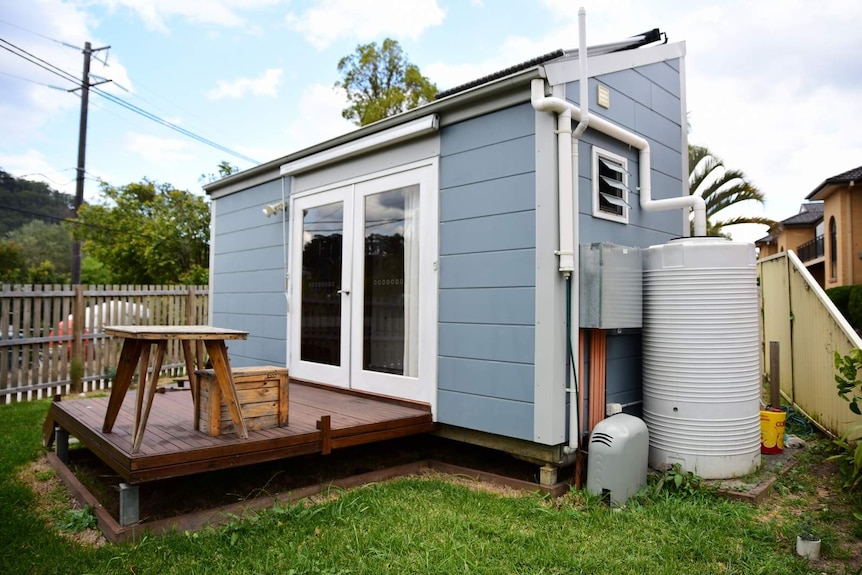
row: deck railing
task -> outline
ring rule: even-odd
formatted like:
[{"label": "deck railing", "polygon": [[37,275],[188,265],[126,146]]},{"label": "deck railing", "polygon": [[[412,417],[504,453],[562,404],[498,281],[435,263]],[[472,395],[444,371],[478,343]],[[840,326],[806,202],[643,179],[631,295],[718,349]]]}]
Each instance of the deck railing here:
[{"label": "deck railing", "polygon": [[840,435],[853,426],[862,423],[862,417],[854,415],[848,408],[848,403],[838,397],[835,379],[834,352],[845,355],[855,348],[862,348],[862,340],[835,306],[793,251],[788,251],[758,261],[758,274],[761,292],[762,336],[764,355],[763,367],[767,376],[771,376],[768,358],[770,341],[778,341],[780,350],[780,388],[783,396],[812,419],[822,429],[834,435]]},{"label": "deck railing", "polygon": [[816,237],[816,238],[801,245],[797,249],[798,257],[803,262],[807,262],[825,256],[824,241],[824,236],[821,235]]},{"label": "deck railing", "polygon": [[[103,334],[103,326],[114,324],[163,325],[207,324],[208,319],[208,286],[81,286],[59,285],[4,285],[0,286],[0,403],[48,397],[59,394],[108,388],[119,356],[120,342]],[[168,346],[162,372],[173,375],[184,372],[183,355],[178,343]],[[81,357],[82,389],[72,389],[73,357]]]}]

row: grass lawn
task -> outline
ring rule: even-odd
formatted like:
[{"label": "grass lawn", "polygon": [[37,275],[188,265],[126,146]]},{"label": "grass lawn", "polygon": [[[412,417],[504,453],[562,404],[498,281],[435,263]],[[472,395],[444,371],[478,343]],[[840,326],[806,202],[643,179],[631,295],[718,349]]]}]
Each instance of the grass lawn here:
[{"label": "grass lawn", "polygon": [[[85,545],[67,538],[58,524],[70,525],[70,505],[61,490],[37,495],[19,475],[43,455],[39,437],[48,402],[33,402],[0,407],[0,574],[50,573],[147,574],[375,574],[490,573],[498,574],[754,574],[853,573],[860,568],[860,521],[852,517],[860,505],[842,490],[832,466],[823,464],[825,441],[807,450],[799,465],[784,474],[768,500],[757,507],[724,499],[702,489],[684,489],[682,493],[664,491],[635,500],[624,510],[614,511],[577,491],[556,500],[534,494],[514,494],[482,489],[442,476],[411,477],[330,494],[315,501],[279,507],[197,533],[179,533],[123,544]],[[800,518],[809,518],[823,540],[823,560],[812,564],[793,553]]]}]

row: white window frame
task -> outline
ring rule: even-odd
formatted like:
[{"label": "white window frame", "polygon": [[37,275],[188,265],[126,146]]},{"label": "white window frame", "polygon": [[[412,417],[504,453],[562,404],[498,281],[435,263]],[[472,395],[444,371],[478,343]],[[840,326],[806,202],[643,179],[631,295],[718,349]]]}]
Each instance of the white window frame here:
[{"label": "white window frame", "polygon": [[[592,215],[595,217],[625,224],[629,224],[629,217],[630,209],[629,205],[628,166],[628,160],[623,157],[606,150],[593,146],[592,151],[592,184],[593,206]],[[601,210],[600,197],[600,174],[599,166],[602,159],[618,164],[621,168],[622,181],[621,179],[622,189],[621,202],[622,214],[616,214]]]}]

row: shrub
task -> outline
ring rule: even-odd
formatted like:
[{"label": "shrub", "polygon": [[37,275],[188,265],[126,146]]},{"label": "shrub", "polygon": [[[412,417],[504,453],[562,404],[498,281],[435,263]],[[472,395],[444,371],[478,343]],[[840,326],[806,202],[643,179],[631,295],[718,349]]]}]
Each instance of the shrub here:
[{"label": "shrub", "polygon": [[862,285],[854,285],[851,288],[847,306],[848,312],[845,316],[854,328],[859,329],[862,325]]},{"label": "shrub", "polygon": [[[862,415],[862,394],[862,380],[858,379],[858,374],[862,366],[862,349],[853,349],[846,355],[842,356],[838,351],[834,351],[834,362],[837,373],[835,379],[839,396],[848,402],[850,411],[857,415]],[[840,438],[833,440],[833,444],[838,448],[839,453],[828,459],[837,461],[843,474],[846,479],[845,486],[853,490],[859,488],[862,483],[862,441],[850,438],[857,436],[862,429],[862,424],[850,427]]]},{"label": "shrub", "polygon": [[840,286],[825,290],[827,295],[835,305],[844,317],[849,319],[849,306],[850,294],[853,286]]}]

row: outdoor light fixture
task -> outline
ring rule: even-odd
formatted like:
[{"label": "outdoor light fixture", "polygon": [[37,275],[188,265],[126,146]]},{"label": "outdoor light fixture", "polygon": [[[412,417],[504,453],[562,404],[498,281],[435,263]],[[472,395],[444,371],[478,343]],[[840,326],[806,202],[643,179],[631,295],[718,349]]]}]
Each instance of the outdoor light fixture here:
[{"label": "outdoor light fixture", "polygon": [[268,204],[262,209],[263,213],[268,217],[272,216],[284,210],[285,209],[285,205],[284,201],[273,204]]}]

